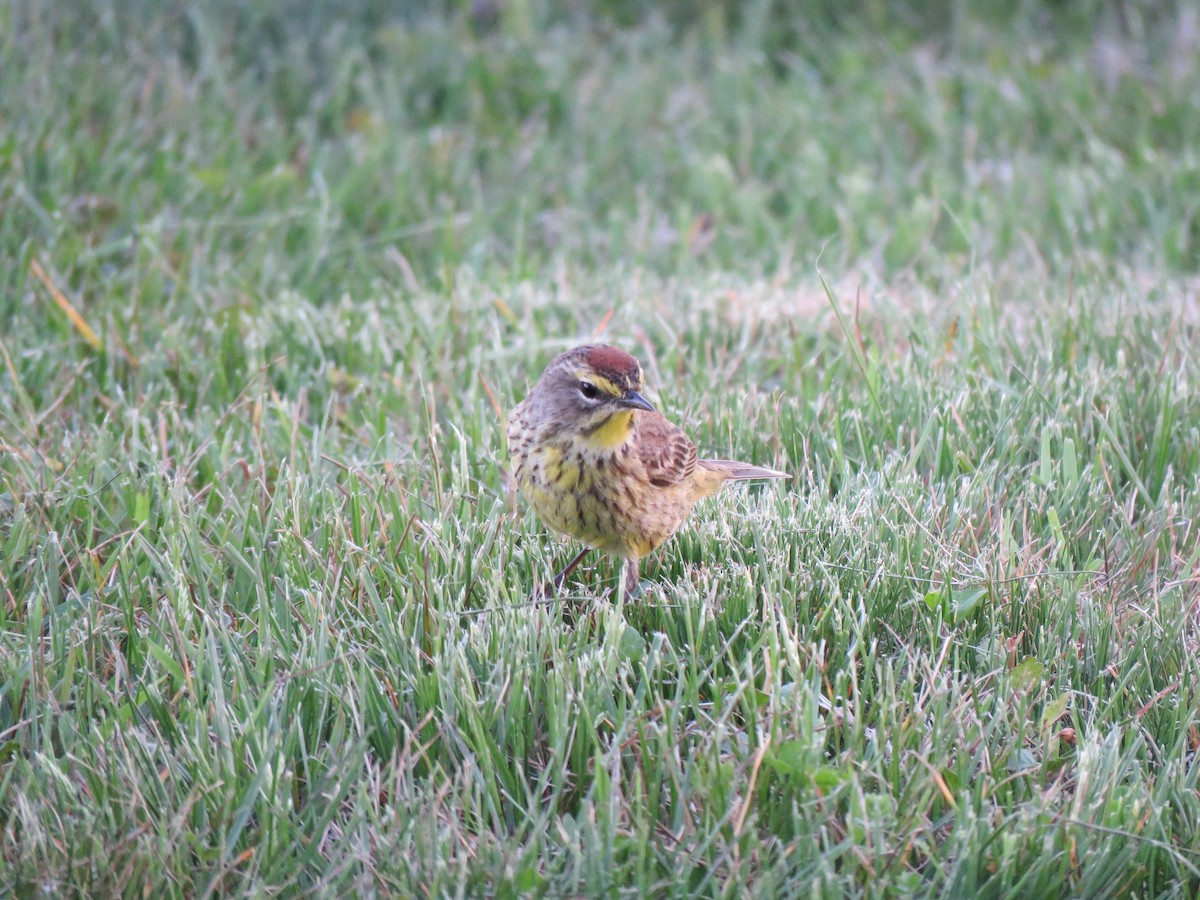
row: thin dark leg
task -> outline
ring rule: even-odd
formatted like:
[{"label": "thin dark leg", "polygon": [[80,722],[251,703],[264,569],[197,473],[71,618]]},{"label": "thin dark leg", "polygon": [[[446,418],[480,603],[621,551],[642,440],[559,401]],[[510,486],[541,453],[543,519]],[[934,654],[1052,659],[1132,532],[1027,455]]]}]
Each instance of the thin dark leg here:
[{"label": "thin dark leg", "polygon": [[570,561],[564,569],[553,578],[552,584],[556,592],[561,588],[566,579],[591,551],[591,548],[585,547]]}]

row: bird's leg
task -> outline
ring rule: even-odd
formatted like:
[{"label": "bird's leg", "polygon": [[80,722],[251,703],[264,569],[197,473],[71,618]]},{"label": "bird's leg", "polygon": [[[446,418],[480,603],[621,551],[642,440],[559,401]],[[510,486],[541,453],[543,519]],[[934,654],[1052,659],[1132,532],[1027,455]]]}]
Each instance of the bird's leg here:
[{"label": "bird's leg", "polygon": [[624,560],[622,576],[622,583],[624,599],[628,600],[636,597],[640,593],[639,588],[640,583],[639,576],[639,560],[635,557],[630,557]]},{"label": "bird's leg", "polygon": [[564,569],[553,578],[552,584],[555,592],[559,591],[566,579],[583,560],[592,549],[586,546],[568,563]]}]

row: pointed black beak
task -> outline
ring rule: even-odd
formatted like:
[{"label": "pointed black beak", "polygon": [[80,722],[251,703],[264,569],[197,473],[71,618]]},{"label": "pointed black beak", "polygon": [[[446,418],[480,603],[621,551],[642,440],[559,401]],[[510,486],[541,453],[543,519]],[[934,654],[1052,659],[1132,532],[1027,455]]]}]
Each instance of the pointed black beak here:
[{"label": "pointed black beak", "polygon": [[618,402],[620,406],[627,408],[653,412],[654,408],[639,392],[630,390],[626,392]]}]

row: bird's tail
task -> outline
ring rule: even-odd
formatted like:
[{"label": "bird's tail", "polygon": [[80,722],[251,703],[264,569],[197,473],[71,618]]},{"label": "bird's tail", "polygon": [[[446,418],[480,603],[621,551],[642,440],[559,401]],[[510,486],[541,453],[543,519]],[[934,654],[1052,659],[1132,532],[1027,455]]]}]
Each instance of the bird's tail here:
[{"label": "bird's tail", "polygon": [[724,480],[744,480],[790,478],[790,474],[737,461],[704,459],[699,461],[699,465],[712,471],[722,476]]}]

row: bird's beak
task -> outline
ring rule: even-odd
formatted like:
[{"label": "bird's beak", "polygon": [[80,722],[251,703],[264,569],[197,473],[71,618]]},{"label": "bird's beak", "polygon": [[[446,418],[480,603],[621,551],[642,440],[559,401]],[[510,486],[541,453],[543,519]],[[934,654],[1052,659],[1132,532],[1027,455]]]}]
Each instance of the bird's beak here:
[{"label": "bird's beak", "polygon": [[630,390],[626,392],[618,402],[620,406],[627,408],[653,412],[654,408],[639,392]]}]

